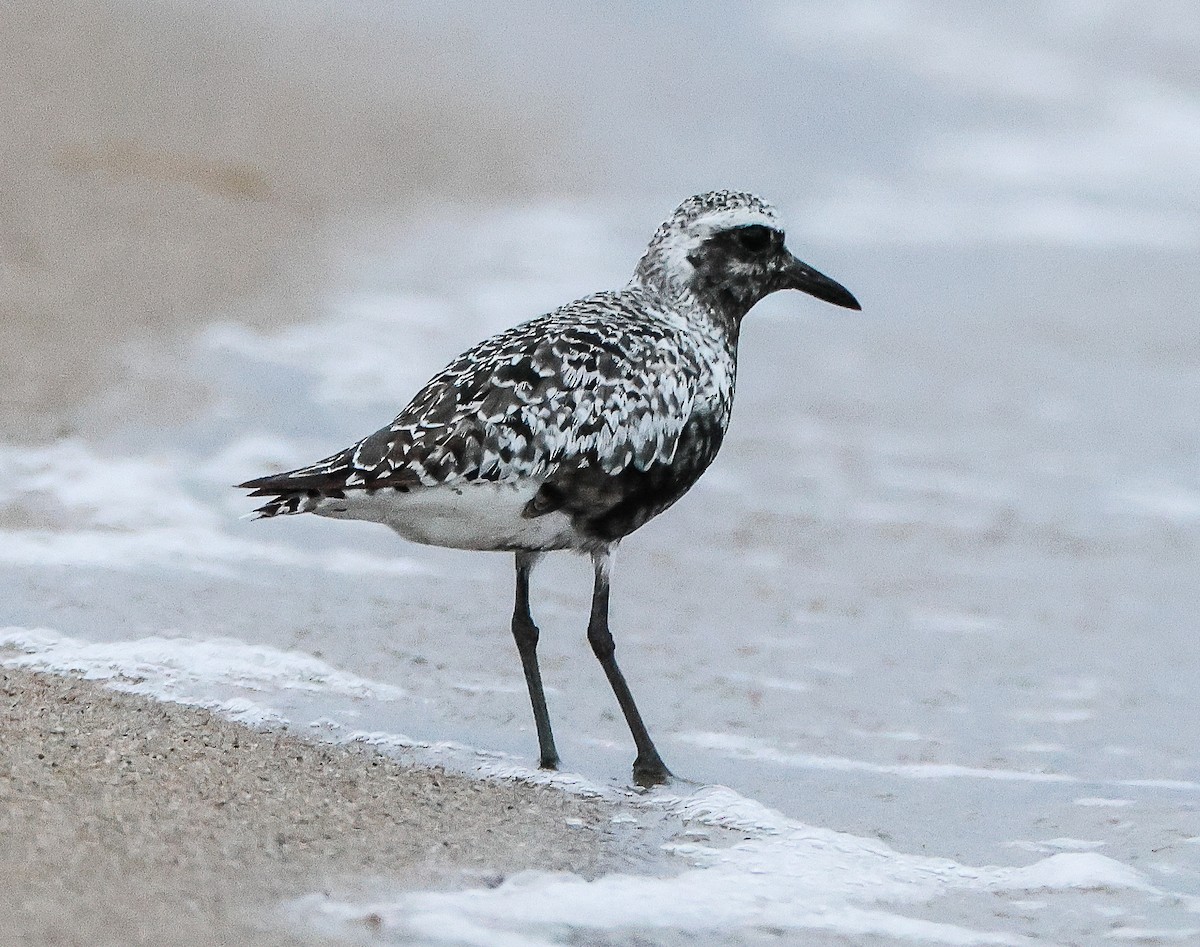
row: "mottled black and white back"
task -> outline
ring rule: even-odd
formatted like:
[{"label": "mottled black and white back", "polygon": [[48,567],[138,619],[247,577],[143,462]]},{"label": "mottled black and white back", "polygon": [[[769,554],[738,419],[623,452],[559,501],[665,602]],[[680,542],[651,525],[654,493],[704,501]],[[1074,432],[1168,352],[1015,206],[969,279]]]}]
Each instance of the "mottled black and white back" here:
[{"label": "mottled black and white back", "polygon": [[[658,228],[626,288],[585,297],[477,344],[436,375],[389,424],[354,445],[310,466],[253,480],[241,485],[271,499],[256,511],[262,517],[301,513],[380,522],[415,542],[475,550],[510,550],[527,557],[558,549],[588,552],[604,567],[606,607],[608,555],[618,541],[678,501],[713,461],[728,425],[734,394],[740,322],[755,303],[774,291],[794,287],[841,306],[859,308],[850,292],[794,258],[787,250],[777,210],[753,194],[718,190],[688,199]],[[546,739],[542,739],[543,763],[548,764]],[[639,739],[639,760],[648,755]]]}]

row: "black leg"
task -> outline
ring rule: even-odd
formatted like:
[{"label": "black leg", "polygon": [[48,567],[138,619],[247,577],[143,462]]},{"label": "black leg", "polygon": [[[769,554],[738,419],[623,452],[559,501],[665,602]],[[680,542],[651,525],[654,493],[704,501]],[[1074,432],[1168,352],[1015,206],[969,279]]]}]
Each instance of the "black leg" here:
[{"label": "black leg", "polygon": [[670,775],[651,739],[624,678],[614,658],[615,646],[608,626],[610,550],[593,553],[595,584],[588,633],[588,640],[608,679],[629,726],[637,748],[637,756],[633,766],[634,780],[643,786],[666,782]]},{"label": "black leg", "polygon": [[529,581],[532,568],[540,556],[536,553],[516,552],[516,590],[512,629],[520,655],[531,701],[538,736],[540,753],[540,767],[547,769],[558,769],[559,757],[554,742],[536,652],[539,636],[539,630],[532,620],[529,604]]}]

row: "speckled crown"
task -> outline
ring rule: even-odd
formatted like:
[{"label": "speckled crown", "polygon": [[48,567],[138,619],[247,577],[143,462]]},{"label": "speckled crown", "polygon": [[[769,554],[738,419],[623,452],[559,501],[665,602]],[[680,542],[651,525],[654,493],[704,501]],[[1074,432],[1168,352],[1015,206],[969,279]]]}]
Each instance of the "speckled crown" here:
[{"label": "speckled crown", "polygon": [[710,234],[719,229],[757,224],[780,228],[779,215],[773,206],[755,194],[728,190],[716,190],[692,196],[681,203],[667,220],[660,225],[635,269],[634,280],[643,284],[679,289],[692,271],[686,259],[692,249]]},{"label": "speckled crown", "polygon": [[778,213],[772,205],[753,193],[724,190],[716,190],[692,196],[683,201],[660,226],[651,241],[651,245],[662,241],[674,233],[687,230],[693,225],[703,219],[716,216],[734,218],[744,213],[747,218],[767,218],[774,221],[778,221]]}]

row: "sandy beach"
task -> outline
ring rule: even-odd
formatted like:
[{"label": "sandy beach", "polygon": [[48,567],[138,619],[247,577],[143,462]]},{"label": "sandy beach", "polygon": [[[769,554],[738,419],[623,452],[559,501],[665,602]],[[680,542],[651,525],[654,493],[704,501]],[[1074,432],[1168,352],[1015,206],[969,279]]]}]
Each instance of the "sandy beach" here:
[{"label": "sandy beach", "polygon": [[529,784],[482,782],[435,770],[407,769],[367,749],[319,746],[282,732],[257,732],[196,709],[118,693],[89,682],[8,669],[0,674],[0,731],[0,878],[0,943],[15,945],[147,945],[288,944],[309,942],[303,930],[290,930],[274,912],[286,899],[344,881],[379,879],[394,887],[448,888],[496,883],[512,872],[532,868],[597,873],[611,856],[601,827],[606,815],[604,804]]}]

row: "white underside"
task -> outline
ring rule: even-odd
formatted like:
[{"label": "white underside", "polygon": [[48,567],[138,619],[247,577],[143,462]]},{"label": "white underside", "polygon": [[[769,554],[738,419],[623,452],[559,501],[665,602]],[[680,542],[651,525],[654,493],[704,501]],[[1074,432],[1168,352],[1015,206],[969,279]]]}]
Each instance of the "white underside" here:
[{"label": "white underside", "polygon": [[475,550],[546,550],[567,549],[579,545],[579,537],[566,514],[555,512],[532,518],[522,517],[522,511],[537,491],[538,484],[460,483],[452,485],[415,488],[406,493],[387,488],[368,495],[365,491],[347,491],[345,499],[323,499],[313,511],[318,515],[383,523],[407,539],[424,544]]}]

